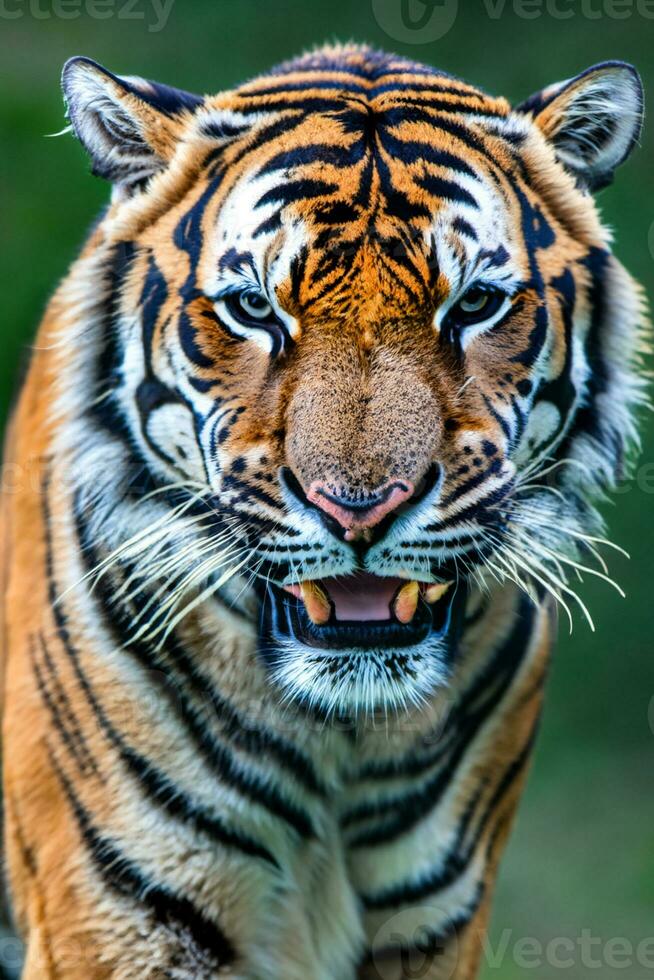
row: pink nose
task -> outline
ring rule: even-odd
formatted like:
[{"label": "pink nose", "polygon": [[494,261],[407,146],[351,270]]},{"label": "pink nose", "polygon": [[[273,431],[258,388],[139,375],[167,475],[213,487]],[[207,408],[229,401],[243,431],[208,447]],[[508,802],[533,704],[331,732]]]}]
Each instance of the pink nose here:
[{"label": "pink nose", "polygon": [[355,499],[343,494],[334,494],[323,481],[314,481],[306,493],[307,499],[337,521],[346,531],[345,540],[354,540],[365,535],[364,532],[380,523],[384,518],[412,496],[415,489],[412,482],[405,480],[395,480],[387,483],[364,498]]}]

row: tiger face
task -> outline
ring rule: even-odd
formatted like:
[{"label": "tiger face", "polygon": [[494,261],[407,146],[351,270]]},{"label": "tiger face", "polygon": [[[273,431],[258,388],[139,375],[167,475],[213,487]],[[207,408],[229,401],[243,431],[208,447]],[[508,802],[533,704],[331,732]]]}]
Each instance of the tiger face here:
[{"label": "tiger face", "polygon": [[[629,66],[610,62],[544,91],[517,108],[437,71],[362,48],[336,48],[301,58],[228,94],[203,99],[138,79],[119,79],[85,59],[72,59],[63,74],[72,127],[91,155],[96,171],[114,181],[114,200],[95,237],[103,252],[114,335],[97,383],[110,387],[106,405],[124,424],[133,455],[155,487],[193,496],[198,519],[180,542],[172,582],[227,595],[234,606],[258,617],[259,654],[282,693],[324,709],[348,712],[420,704],[448,680],[479,591],[509,580],[536,595],[568,596],[565,569],[581,563],[584,543],[596,524],[591,495],[620,471],[640,388],[632,373],[640,311],[633,285],[611,254],[589,192],[606,184],[637,138],[643,102],[638,76]],[[543,480],[557,469],[556,488]]]}]

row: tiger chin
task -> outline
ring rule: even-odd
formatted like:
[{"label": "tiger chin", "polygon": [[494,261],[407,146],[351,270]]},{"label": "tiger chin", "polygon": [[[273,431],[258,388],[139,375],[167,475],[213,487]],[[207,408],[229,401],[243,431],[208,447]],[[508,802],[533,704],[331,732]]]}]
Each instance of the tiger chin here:
[{"label": "tiger chin", "polygon": [[47,309],[7,441],[2,497],[5,845],[14,918],[26,948],[23,977],[347,980],[416,976],[470,980],[478,975],[494,880],[530,760],[557,611],[589,613],[571,581],[578,572],[602,574],[602,526],[593,502],[618,479],[637,437],[637,407],[646,400],[640,360],[648,328],[640,289],[613,255],[593,199],[638,142],[643,90],[633,67],[603,62],[514,106],[442,71],[359,46],[315,50],[229,92],[206,97],[107,70],[81,56],[67,62],[62,79],[70,129],[88,153],[93,173],[111,183],[111,200]]}]

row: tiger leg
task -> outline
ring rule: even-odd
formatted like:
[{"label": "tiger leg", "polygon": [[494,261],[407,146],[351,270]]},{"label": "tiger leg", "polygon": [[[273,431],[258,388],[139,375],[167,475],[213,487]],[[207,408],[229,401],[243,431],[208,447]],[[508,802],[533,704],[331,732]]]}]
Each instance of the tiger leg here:
[{"label": "tiger leg", "polygon": [[[155,980],[169,975],[212,978],[217,970],[226,978],[237,953],[222,928],[222,911],[216,908],[216,889],[207,897],[213,868],[226,878],[237,877],[237,859],[224,855],[211,837],[154,815],[135,770],[148,748],[153,756],[174,741],[161,733],[157,740],[153,714],[162,707],[148,698],[147,683],[126,685],[116,662],[111,665],[111,649],[100,650],[65,603],[50,602],[46,577],[16,584],[8,599],[10,652],[5,661],[5,700],[3,722],[5,822],[4,831],[9,880],[15,919],[26,946],[25,980]],[[33,565],[42,556],[48,533],[38,539],[29,548]],[[265,871],[255,872],[252,888],[267,880]],[[53,574],[59,565],[52,557],[44,562]],[[151,776],[155,771],[144,762],[140,771]],[[242,888],[244,903],[250,900],[247,887]],[[33,527],[39,529],[37,510]]]},{"label": "tiger leg", "polygon": [[[484,897],[474,915],[461,931],[448,938],[431,937],[426,928],[422,936],[422,927],[411,926],[411,938],[400,954],[373,954],[371,959],[360,971],[358,980],[412,980],[419,977],[423,980],[474,980],[478,977],[487,935],[492,899],[492,892],[500,858],[509,835],[514,814],[519,801],[524,777],[516,785],[512,798],[498,815],[494,827],[481,845],[487,849],[487,863],[484,878]],[[398,916],[398,924],[401,929],[401,920]]]},{"label": "tiger leg", "polygon": [[[62,663],[56,661],[57,645],[51,637],[46,661],[45,648],[33,652],[48,706],[56,712],[50,719],[39,707],[36,693],[29,685],[31,670],[21,674],[21,697],[14,697],[16,681],[9,666],[8,685],[13,694],[5,718],[5,737],[8,741],[5,769],[6,816],[5,837],[12,896],[17,924],[27,944],[23,980],[159,980],[172,975],[199,978],[232,977],[237,952],[202,891],[217,860],[213,845],[182,831],[167,844],[168,827],[142,817],[134,786],[126,784],[118,763],[101,744],[101,734],[86,724],[80,704],[68,699],[68,715],[64,718],[64,691],[68,680]],[[59,687],[55,687],[47,671],[56,665]]]},{"label": "tiger leg", "polygon": [[[6,853],[15,919],[27,947],[26,980],[162,980],[173,977],[194,980],[284,976],[285,980],[303,980],[312,975],[312,946],[301,898],[285,885],[291,878],[277,854],[293,865],[298,836],[289,823],[296,811],[282,820],[263,806],[244,808],[241,796],[218,779],[214,770],[228,750],[206,726],[194,737],[176,722],[180,702],[189,705],[188,697],[164,682],[166,675],[132,659],[97,624],[93,597],[67,594],[67,586],[80,580],[79,556],[66,548],[71,532],[65,504],[52,498],[48,507],[35,508],[33,515],[37,536],[29,548],[30,562],[43,561],[43,578],[17,583],[9,601],[10,652],[6,657],[6,696],[3,722]],[[302,852],[303,866],[322,843],[311,839]],[[280,921],[296,923],[285,949]]]},{"label": "tiger leg", "polygon": [[[60,976],[72,980],[104,980],[112,975],[107,965],[103,965],[96,959],[97,945],[93,938],[93,924],[98,915],[98,906],[84,897],[84,882],[75,858],[77,844],[72,833],[65,803],[54,781],[48,777],[49,765],[38,732],[38,719],[32,715],[31,723],[20,730],[20,750],[13,738],[8,739],[10,749],[5,764],[5,844],[14,915],[19,930],[25,941],[25,958],[22,980],[59,980]],[[26,780],[37,771],[41,777],[31,793],[23,792]],[[11,712],[7,712],[7,721],[15,722]]]},{"label": "tiger leg", "polygon": [[[539,720],[551,641],[551,619],[548,609],[542,609],[535,620],[529,654],[513,685],[489,735],[483,740],[474,770],[461,787],[463,799],[475,801],[466,818],[467,831],[474,843],[473,849],[462,839],[462,852],[455,860],[456,874],[446,876],[447,885],[423,898],[414,905],[390,907],[375,919],[376,941],[364,967],[360,969],[359,980],[472,980],[479,976],[486,940],[493,892],[500,859],[506,845],[525,782]],[[460,913],[449,912],[451,902],[453,908],[460,904]],[[433,921],[441,921],[440,931],[434,931]],[[400,947],[394,954],[390,943]]]}]

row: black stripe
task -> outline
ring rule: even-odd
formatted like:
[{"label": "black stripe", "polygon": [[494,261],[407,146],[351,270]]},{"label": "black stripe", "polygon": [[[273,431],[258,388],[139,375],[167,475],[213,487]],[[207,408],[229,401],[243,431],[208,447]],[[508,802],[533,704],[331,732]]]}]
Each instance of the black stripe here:
[{"label": "black stripe", "polygon": [[203,369],[210,369],[215,367],[213,358],[207,355],[201,346],[198,337],[198,330],[192,321],[186,309],[183,309],[180,313],[178,321],[178,329],[177,331],[181,348],[187,359],[196,367]]},{"label": "black stripe", "polygon": [[407,120],[411,120],[411,114],[414,107],[427,108],[440,115],[442,113],[460,116],[476,115],[481,117],[502,120],[506,118],[506,113],[500,110],[495,109],[478,101],[476,105],[461,101],[459,96],[457,101],[437,98],[428,93],[423,99],[421,89],[411,92],[404,93],[403,97],[395,104],[406,107]]},{"label": "black stripe", "polygon": [[142,325],[143,347],[146,371],[149,376],[152,372],[152,344],[154,334],[161,310],[168,297],[168,289],[166,280],[151,252],[148,259],[148,266],[139,301],[142,313]]},{"label": "black stripe", "polygon": [[393,945],[386,946],[383,950],[377,949],[365,958],[363,965],[373,963],[376,957],[384,952],[399,955],[415,949],[419,951],[421,963],[419,976],[425,976],[424,969],[430,969],[435,963],[437,958],[445,954],[449,943],[467,927],[480,907],[486,892],[485,882],[479,881],[472,899],[463,909],[454,915],[449,917],[447,924],[443,929],[437,931],[423,926],[420,930],[420,939],[408,942],[399,934],[400,942]]},{"label": "black stripe", "polygon": [[[473,502],[446,520],[434,522],[424,528],[425,533],[436,533],[451,529],[469,519],[475,519],[478,525],[497,525],[499,516],[496,505],[502,502],[512,490],[515,484],[513,479],[497,487],[481,501]],[[466,539],[455,539],[455,544],[460,540]]]},{"label": "black stripe", "polygon": [[509,446],[511,446],[513,435],[511,427],[504,417],[500,414],[494,406],[490,398],[485,393],[481,393],[487,409],[491,415],[500,427],[506,439]]},{"label": "black stripe", "polygon": [[426,204],[418,202],[412,199],[403,191],[397,188],[395,176],[384,156],[388,156],[393,161],[392,154],[375,144],[373,152],[374,161],[380,181],[384,198],[384,210],[389,216],[398,218],[405,224],[413,221],[432,217],[432,212]]},{"label": "black stripe", "polygon": [[279,86],[255,87],[248,87],[242,94],[244,98],[277,96],[297,92],[306,93],[312,90],[335,90],[341,94],[347,85],[346,91],[365,95],[369,92],[366,87],[349,81],[346,83],[342,80],[335,80],[316,78],[308,74],[301,82],[290,82],[280,78]]},{"label": "black stripe", "polygon": [[477,851],[481,840],[495,811],[524,769],[530,756],[539,724],[537,720],[524,746],[508,766],[487,805],[471,840],[466,844],[465,839],[475,811],[486,784],[484,780],[468,804],[459,822],[455,842],[437,870],[423,876],[420,880],[392,886],[380,892],[359,895],[367,910],[380,910],[419,902],[450,887],[465,873]]},{"label": "black stripe", "polygon": [[93,755],[87,744],[80,725],[59,675],[59,671],[42,634],[38,634],[44,665],[47,669],[71,728],[71,732],[88,762],[89,768],[104,781]]},{"label": "black stripe", "polygon": [[529,335],[527,348],[518,354],[514,355],[510,358],[511,362],[520,364],[527,368],[531,368],[536,362],[545,342],[547,334],[548,318],[548,313],[546,304],[539,305],[535,312],[534,325]]},{"label": "black stripe", "polygon": [[109,264],[106,270],[107,299],[102,309],[99,336],[99,348],[93,378],[93,391],[89,399],[88,415],[114,437],[120,437],[126,444],[130,444],[131,434],[128,426],[119,409],[115,395],[123,383],[123,351],[120,332],[120,309],[121,291],[136,253],[136,246],[130,242],[121,242],[116,245],[111,254]]},{"label": "black stripe", "polygon": [[[252,770],[246,771],[235,759],[227,747],[219,743],[206,728],[199,712],[192,704],[171,673],[181,674],[184,686],[189,686],[206,702],[210,689],[205,682],[199,680],[185,650],[173,637],[168,637],[166,655],[163,660],[154,648],[142,641],[128,641],[132,630],[132,617],[124,607],[115,601],[115,593],[107,574],[97,582],[94,595],[107,628],[112,632],[117,631],[121,640],[116,639],[117,645],[127,642],[126,650],[146,668],[164,672],[164,677],[157,673],[155,677],[189,735],[193,737],[198,748],[219,777],[249,798],[285,821],[302,837],[314,836],[313,824],[308,814],[284,798],[277,789],[265,782]],[[74,519],[81,552],[89,573],[98,565],[96,550],[88,529],[88,524],[81,512],[78,493],[74,505]],[[126,577],[134,574],[134,570],[126,561],[122,566]],[[225,704],[216,694],[215,705]]]},{"label": "black stripe", "polygon": [[[403,758],[368,763],[358,774],[360,779],[390,779],[414,777],[423,774],[437,763],[443,761],[445,754],[450,752],[456,742],[465,736],[468,723],[475,714],[490,713],[504,694],[521,661],[515,659],[522,656],[518,641],[514,644],[512,640],[513,632],[508,639],[498,647],[469,688],[465,690],[449,716],[447,729],[444,733],[440,729],[430,732]],[[529,600],[524,596],[517,612],[517,617],[526,615],[529,610]],[[422,748],[430,748],[425,754],[418,754]]]},{"label": "black stripe", "polygon": [[252,238],[256,239],[263,235],[273,233],[277,231],[282,227],[281,212],[275,212],[259,224],[252,233]]},{"label": "black stripe", "polygon": [[250,127],[242,124],[237,124],[229,120],[219,118],[204,122],[201,127],[201,133],[207,137],[220,140],[223,142],[232,142],[245,135],[250,131]]},{"label": "black stripe", "polygon": [[380,138],[385,149],[404,163],[425,162],[452,170],[459,174],[479,180],[481,175],[459,156],[451,152],[440,149],[433,145],[422,141],[408,139],[404,139],[393,133],[388,128],[384,127],[380,129]]},{"label": "black stripe", "polygon": [[564,363],[557,377],[548,381],[542,381],[538,388],[535,400],[539,401],[543,400],[553,403],[557,408],[560,414],[562,427],[566,424],[568,415],[575,401],[577,391],[571,377],[573,354],[573,337],[574,325],[573,321],[576,298],[576,287],[574,277],[571,270],[567,268],[561,275],[551,280],[550,287],[556,291],[560,298],[561,317],[563,322],[565,345],[565,352]]},{"label": "black stripe", "polygon": [[357,220],[359,216],[359,211],[357,207],[343,200],[337,200],[332,203],[316,207],[313,216],[316,224],[329,227],[348,224]]},{"label": "black stripe", "polygon": [[[281,170],[285,170],[309,164],[324,163],[339,167],[359,161],[365,151],[365,146],[361,140],[355,140],[351,147],[323,144],[313,144],[279,152],[267,161],[257,172],[258,177]],[[352,156],[352,147],[356,148],[356,155]]]},{"label": "black stripe", "polygon": [[[104,734],[119,752],[122,760],[130,772],[139,782],[143,791],[171,816],[182,820],[208,835],[213,840],[225,846],[234,848],[249,856],[260,857],[278,868],[277,862],[269,851],[248,835],[232,830],[203,807],[195,804],[189,797],[152,763],[128,745],[109,720],[100,704],[82,667],[79,652],[74,645],[66,628],[62,631],[57,621],[58,633],[81,688]],[[47,647],[41,635],[40,640],[45,652]],[[57,609],[62,605],[59,599]],[[47,548],[51,547],[48,539]],[[54,591],[57,587],[52,583]]]},{"label": "black stripe", "polygon": [[[474,151],[484,157],[489,166],[495,170],[499,170],[493,148],[489,147],[483,138],[467,125],[431,111],[426,106],[421,108],[417,106],[413,109],[411,117],[412,121],[424,122],[437,129],[447,133],[462,143],[467,148]],[[387,125],[400,125],[405,121],[405,117],[401,110],[387,109],[383,114],[388,119]],[[503,169],[501,173],[503,179],[513,187],[515,186],[514,178]]]},{"label": "black stripe", "polygon": [[29,643],[29,651],[38,691],[51,716],[52,722],[64,745],[75,761],[82,776],[87,775],[90,768],[86,746],[81,746],[79,740],[69,726],[69,721],[64,722],[60,708],[60,699],[55,700],[46,682],[36,657],[36,652],[34,638],[30,636]]},{"label": "black stripe", "polygon": [[[395,83],[378,84],[370,88],[341,80],[317,79],[308,77],[301,82],[286,82],[274,87],[249,88],[236,94],[246,100],[261,98],[265,99],[288,95],[287,101],[267,102],[264,108],[277,107],[288,108],[316,106],[319,112],[324,105],[344,104],[346,94],[355,93],[367,97],[368,104],[383,94],[398,95],[398,106],[406,107],[407,113],[416,105],[433,107],[436,111],[458,114],[472,114],[499,119],[506,119],[507,111],[490,106],[482,94],[473,90],[426,83],[420,78],[416,81],[407,81],[399,84]],[[341,96],[338,102],[309,94],[312,90],[325,91],[334,90]],[[454,99],[436,98],[449,95]]]},{"label": "black stripe", "polygon": [[[581,263],[590,279],[588,297],[591,313],[591,321],[585,344],[585,351],[590,369],[587,381],[585,402],[576,413],[574,423],[558,452],[559,459],[567,457],[574,442],[582,434],[595,440],[612,461],[616,471],[616,477],[620,478],[624,460],[623,434],[615,431],[615,427],[600,408],[599,396],[610,390],[611,382],[611,371],[604,346],[604,335],[611,336],[606,330],[607,318],[611,315],[607,292],[607,274],[611,256],[605,248],[591,247]],[[599,471],[596,476],[604,483],[604,475]]]},{"label": "black stripe", "polygon": [[[394,74],[403,75],[408,75],[418,74],[418,81],[404,81],[400,84],[394,83],[376,85],[372,91],[375,95],[387,92],[397,92],[399,96],[413,98],[414,91],[419,93],[423,92],[455,96],[461,98],[475,98],[481,101],[485,98],[484,94],[472,88],[466,88],[462,86],[449,85],[438,82],[427,81],[421,73],[416,72],[417,65],[414,69],[409,68],[386,72],[383,74],[390,76]],[[506,112],[496,111],[492,114],[499,116],[506,116]],[[435,73],[446,79],[451,76],[446,76],[441,72]],[[414,90],[407,92],[407,88]]]},{"label": "black stripe", "polygon": [[441,505],[443,508],[449,506],[462,496],[481,485],[493,476],[497,475],[502,471],[503,461],[499,457],[492,460],[489,466],[474,475],[455,488],[442,500]]},{"label": "black stripe", "polygon": [[474,241],[478,241],[478,236],[476,231],[472,225],[461,216],[456,216],[452,223],[452,228],[462,234]]},{"label": "black stripe", "polygon": [[[222,822],[194,804],[147,760],[126,745],[122,738],[108,720],[98,701],[82,668],[79,653],[73,642],[55,580],[49,499],[49,480],[46,476],[43,488],[43,511],[46,536],[46,574],[49,600],[58,637],[74,669],[79,682],[104,732],[120,751],[124,761],[145,788],[171,813],[188,820],[222,843],[238,848],[246,853],[260,856],[276,865],[275,860],[269,851],[252,839],[228,829]],[[248,732],[242,721],[234,711],[229,721],[244,739],[257,743],[257,731]],[[301,753],[284,755],[285,762],[291,766],[296,762],[300,768],[303,760]],[[282,748],[271,739],[275,749]],[[309,780],[311,775],[310,769],[305,775]]]},{"label": "black stripe", "polygon": [[100,833],[92,822],[90,815],[77,796],[71,783],[52,754],[51,762],[73,811],[81,836],[94,863],[106,885],[120,895],[146,908],[152,915],[156,923],[174,931],[180,927],[189,933],[195,943],[202,951],[210,954],[221,968],[235,963],[237,953],[232,943],[217,924],[206,917],[193,903],[190,899],[154,882],[131,860],[124,855],[114,843]]},{"label": "black stripe", "polygon": [[[494,688],[492,695],[477,706],[468,698],[469,710],[463,710],[459,718],[456,713],[449,722],[457,726],[459,736],[447,764],[418,787],[412,789],[403,796],[378,799],[359,805],[344,814],[340,823],[346,828],[369,819],[380,817],[385,818],[384,822],[355,834],[348,844],[353,847],[369,847],[388,843],[410,830],[425,816],[437,806],[484,722],[498,706],[508,690],[528,648],[534,616],[532,601],[522,594],[511,634],[492,659],[491,664],[497,669],[501,664],[502,670],[500,681],[485,669],[483,674]],[[479,680],[474,687],[479,688]]]},{"label": "black stripe", "polygon": [[[446,543],[448,548],[456,548],[458,553],[463,550],[468,551],[472,547],[478,546],[479,542],[480,534],[475,535],[463,533],[457,536],[448,538]],[[408,550],[421,549],[431,549],[436,545],[441,548],[445,542],[428,539],[413,541],[405,541],[400,544],[400,548]],[[439,522],[430,526],[424,530],[450,530],[459,523],[458,516],[455,520]]]},{"label": "black stripe", "polygon": [[297,201],[310,200],[317,197],[330,195],[336,192],[339,188],[337,184],[316,179],[307,178],[283,182],[265,192],[258,200],[254,206],[256,208],[271,204],[277,204],[283,207]]},{"label": "black stripe", "polygon": [[243,101],[237,106],[237,111],[245,115],[266,112],[272,112],[295,111],[303,114],[303,122],[308,113],[326,113],[344,108],[342,98],[332,98],[317,96],[304,95],[300,92],[297,97],[289,94],[287,98],[276,99],[265,96],[260,96],[256,93],[242,92],[236,92],[235,95]]},{"label": "black stripe", "polygon": [[[305,115],[288,105],[284,105],[286,111],[281,119],[277,119],[273,122],[254,131],[253,135],[249,138],[241,150],[230,159],[229,163],[230,169],[234,170],[246,157],[268,144],[273,144],[279,136],[287,136],[303,124],[306,120]],[[223,171],[222,155],[223,150],[214,151],[218,154],[218,165],[217,174],[222,175]],[[251,110],[255,112],[260,111],[261,107]]]},{"label": "black stripe", "polygon": [[283,509],[279,502],[267,492],[252,484],[247,483],[232,474],[226,474],[223,479],[221,491],[237,491],[237,495],[232,499],[231,503],[242,502],[249,502],[250,499],[254,499],[273,510],[283,513]]}]

